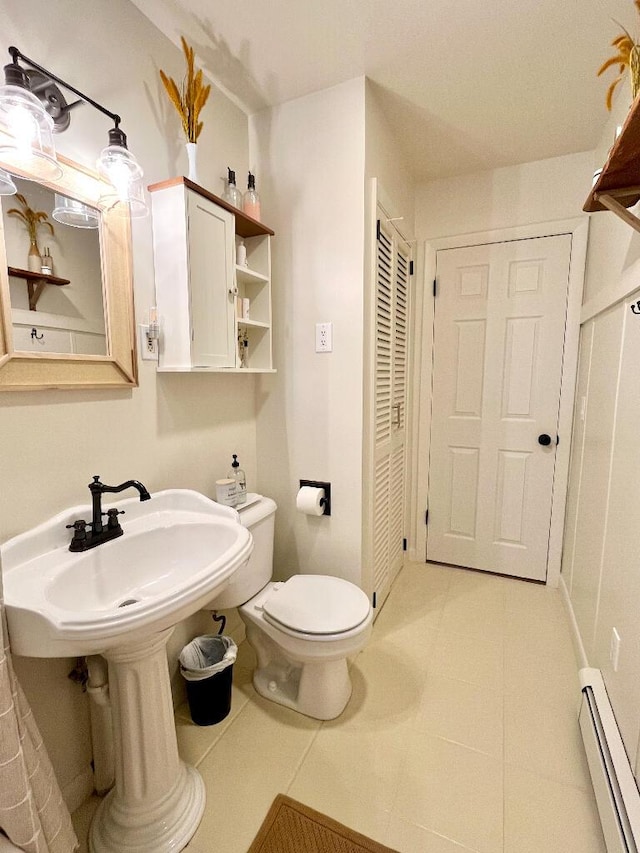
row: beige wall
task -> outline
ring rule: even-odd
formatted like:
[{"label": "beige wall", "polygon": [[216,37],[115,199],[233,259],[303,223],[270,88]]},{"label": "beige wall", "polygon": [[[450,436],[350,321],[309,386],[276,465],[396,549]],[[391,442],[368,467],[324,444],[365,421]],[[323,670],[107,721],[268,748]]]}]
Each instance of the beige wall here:
[{"label": "beige wall", "polygon": [[[363,585],[368,581],[362,551],[363,509],[363,438],[366,433],[363,411],[364,389],[371,370],[363,359],[365,340],[365,190],[369,178],[377,177],[406,219],[410,235],[413,227],[413,186],[391,132],[364,78],[359,78],[260,113],[252,118],[252,156],[265,177],[263,210],[277,232],[273,265],[275,328],[274,348],[278,375],[260,379],[258,420],[259,490],[274,496],[277,503],[275,567],[280,578],[299,571],[333,574]],[[300,478],[331,481],[332,518],[310,518],[295,511],[295,498]],[[315,323],[333,322],[333,353],[315,353]]]},{"label": "beige wall", "polygon": [[585,152],[545,160],[429,182],[418,186],[416,197],[416,231],[419,239],[431,239],[571,218],[582,214],[582,206],[588,193],[593,166],[593,152]]},{"label": "beige wall", "polygon": [[[211,495],[214,481],[228,469],[232,452],[238,453],[252,489],[257,480],[254,377],[249,376],[157,375],[153,362],[140,362],[140,387],[129,391],[105,391],[8,393],[0,396],[0,473],[0,537],[3,541],[60,511],[88,499],[87,484],[97,472],[106,482],[117,483],[132,477],[142,480],[152,492],[167,487],[191,487]],[[161,88],[157,72],[160,67],[179,80],[183,72],[183,55],[126,0],[79,4],[73,0],[9,0],[2,4],[3,46],[14,45],[121,116],[129,145],[142,164],[147,184],[185,172],[187,163],[178,121]],[[16,668],[42,729],[62,786],[75,792],[90,762],[86,696],[66,678],[74,661],[16,660]],[[199,172],[202,183],[219,195],[228,164],[243,175],[249,164],[247,117],[215,88],[204,112],[205,127],[200,140]],[[87,106],[74,109],[70,130],[56,139],[60,152],[90,167],[106,143],[110,120]],[[150,218],[133,223],[134,281],[137,320],[142,321],[154,298]],[[209,622],[198,616],[178,629],[173,638],[171,660],[175,671],[175,651]]]},{"label": "beige wall", "polygon": [[366,132],[365,136],[366,152],[365,170],[367,179],[375,178],[389,200],[402,218],[397,224],[404,236],[409,240],[414,236],[415,186],[410,167],[400,150],[392,128],[380,105],[374,86],[367,81],[365,90],[366,118]]},{"label": "beige wall", "polygon": [[[334,574],[359,583],[361,578],[362,416],[364,149],[365,125],[364,82],[361,78],[254,115],[252,125],[257,169],[264,174],[264,213],[278,234],[273,261],[275,330],[274,351],[278,374],[260,380],[258,406],[259,489],[277,501],[275,567],[278,575],[285,578],[298,571]],[[332,517],[307,517],[295,510],[295,498],[300,478],[331,482]],[[315,323],[333,322],[333,353],[315,353]]]}]

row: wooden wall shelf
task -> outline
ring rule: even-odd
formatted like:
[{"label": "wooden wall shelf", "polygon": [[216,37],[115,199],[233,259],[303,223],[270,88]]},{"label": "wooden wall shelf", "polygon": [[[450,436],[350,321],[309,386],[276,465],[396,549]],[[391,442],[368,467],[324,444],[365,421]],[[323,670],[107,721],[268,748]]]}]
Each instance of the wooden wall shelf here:
[{"label": "wooden wall shelf", "polygon": [[621,131],[610,150],[607,160],[583,207],[583,211],[590,212],[610,210],[634,229],[640,232],[640,219],[626,209],[634,206],[640,199],[640,95],[635,100],[630,109]]},{"label": "wooden wall shelf", "polygon": [[35,311],[37,303],[46,285],[64,286],[70,284],[70,280],[51,275],[45,274],[8,266],[8,272],[9,276],[23,279],[27,282],[29,305],[30,310]]}]

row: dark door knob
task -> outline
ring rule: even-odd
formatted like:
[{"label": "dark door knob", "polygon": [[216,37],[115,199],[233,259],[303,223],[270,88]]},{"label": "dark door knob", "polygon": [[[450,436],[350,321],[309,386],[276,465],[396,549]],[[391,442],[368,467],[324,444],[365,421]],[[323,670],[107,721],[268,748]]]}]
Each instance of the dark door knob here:
[{"label": "dark door knob", "polygon": [[538,443],[543,446],[547,446],[551,444],[551,439],[550,435],[546,434],[543,433],[538,436]]}]

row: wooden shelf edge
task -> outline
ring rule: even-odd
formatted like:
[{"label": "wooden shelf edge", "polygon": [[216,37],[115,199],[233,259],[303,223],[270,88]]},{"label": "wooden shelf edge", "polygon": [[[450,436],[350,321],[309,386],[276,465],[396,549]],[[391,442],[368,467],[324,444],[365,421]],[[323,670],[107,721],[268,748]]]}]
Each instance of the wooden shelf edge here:
[{"label": "wooden shelf edge", "polygon": [[273,236],[275,232],[262,223],[248,216],[243,212],[198,184],[183,176],[178,176],[148,186],[148,191],[153,192],[181,184],[228,211],[234,214],[236,223],[236,232],[240,237]]},{"label": "wooden shelf edge", "polygon": [[57,286],[62,286],[70,284],[70,280],[65,279],[48,274],[39,273],[9,266],[7,268],[9,276],[19,278],[25,280],[27,285],[29,310],[36,311],[37,304],[45,286],[49,284]]},{"label": "wooden shelf edge", "polygon": [[59,286],[62,286],[70,284],[70,280],[48,274],[35,272],[19,268],[8,266],[8,273],[10,276],[24,279],[28,281],[43,281],[48,284]]},{"label": "wooden shelf edge", "polygon": [[640,233],[640,219],[632,213],[622,204],[610,194],[604,193],[600,193],[596,195],[596,201],[602,205],[604,209],[611,211],[636,231]]},{"label": "wooden shelf edge", "polygon": [[640,151],[640,95],[638,95],[631,106],[621,130],[610,149],[606,162],[583,207],[584,212],[594,212],[611,209],[602,203],[605,194],[610,198],[617,197],[622,198],[624,208],[633,207],[640,199],[640,159],[637,155]]}]

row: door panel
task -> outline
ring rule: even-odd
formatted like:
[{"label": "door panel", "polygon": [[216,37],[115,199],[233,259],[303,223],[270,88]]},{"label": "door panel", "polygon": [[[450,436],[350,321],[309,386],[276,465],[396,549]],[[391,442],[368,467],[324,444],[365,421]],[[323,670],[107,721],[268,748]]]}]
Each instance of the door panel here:
[{"label": "door panel", "polygon": [[402,565],[405,530],[405,462],[407,366],[409,310],[410,249],[386,220],[381,220],[376,241],[377,253],[375,339],[375,475],[373,495],[373,565],[374,585],[378,606],[384,601],[393,580]]},{"label": "door panel", "polygon": [[[437,255],[438,294],[435,305],[433,406],[427,544],[427,559],[540,580],[545,579],[552,495],[571,243],[570,234],[440,251]],[[542,447],[536,439],[542,432],[553,436],[550,446]]]},{"label": "door panel", "polygon": [[190,306],[192,334],[191,359],[194,367],[234,367],[236,351],[233,304],[234,295],[229,291],[229,285],[234,279],[234,218],[232,214],[209,201],[189,191],[188,195]]}]

